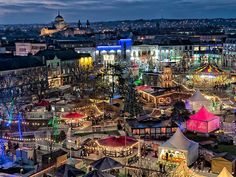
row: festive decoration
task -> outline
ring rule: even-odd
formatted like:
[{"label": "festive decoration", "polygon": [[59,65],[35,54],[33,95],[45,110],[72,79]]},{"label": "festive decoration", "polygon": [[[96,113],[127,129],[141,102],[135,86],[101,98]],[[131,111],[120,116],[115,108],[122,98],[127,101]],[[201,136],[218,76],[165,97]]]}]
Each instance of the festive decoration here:
[{"label": "festive decoration", "polygon": [[18,116],[18,126],[19,138],[22,139],[23,137],[21,128],[22,124],[22,114],[23,113],[19,112],[17,118]]},{"label": "festive decoration", "polygon": [[58,126],[59,124],[59,118],[56,116],[52,116],[54,117],[50,119],[48,124],[53,127],[53,135],[56,139],[59,134]]},{"label": "festive decoration", "polygon": [[138,99],[138,96],[136,92],[134,83],[132,77],[131,79],[130,77],[129,82],[125,98],[124,107],[124,112],[129,114],[130,117],[138,116],[142,111],[142,107],[141,104]]}]

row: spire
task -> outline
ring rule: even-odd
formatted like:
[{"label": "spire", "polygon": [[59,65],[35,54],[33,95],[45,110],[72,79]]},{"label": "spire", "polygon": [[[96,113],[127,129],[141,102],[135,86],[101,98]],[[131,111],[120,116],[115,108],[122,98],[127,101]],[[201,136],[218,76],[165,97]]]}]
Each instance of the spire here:
[{"label": "spire", "polygon": [[90,23],[88,19],[86,23],[86,28],[89,28],[90,27]]},{"label": "spire", "polygon": [[82,26],[80,19],[78,22],[78,28],[81,28]]},{"label": "spire", "polygon": [[58,11],[58,16],[60,16],[60,11]]}]

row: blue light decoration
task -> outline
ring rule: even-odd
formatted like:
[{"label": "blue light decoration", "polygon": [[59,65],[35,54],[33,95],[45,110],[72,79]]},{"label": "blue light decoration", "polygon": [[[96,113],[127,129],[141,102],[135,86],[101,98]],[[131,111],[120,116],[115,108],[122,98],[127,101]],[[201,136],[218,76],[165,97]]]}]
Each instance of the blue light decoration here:
[{"label": "blue light decoration", "polygon": [[0,165],[2,165],[10,161],[11,160],[7,157],[6,152],[5,145],[5,141],[2,139],[0,139]]},{"label": "blue light decoration", "polygon": [[23,137],[21,128],[23,117],[22,119],[22,114],[23,113],[19,112],[17,117],[18,121],[18,129],[19,137],[22,141]]},{"label": "blue light decoration", "polygon": [[8,119],[8,123],[5,125],[10,126],[11,125],[13,118],[14,105],[14,101],[13,99],[10,105],[10,109],[8,110],[7,111]]},{"label": "blue light decoration", "polygon": [[131,50],[132,44],[133,44],[132,39],[121,39],[118,41],[118,45],[120,45],[122,50],[126,50],[124,49],[128,50]]},{"label": "blue light decoration", "polygon": [[98,46],[97,45],[96,50],[101,51],[109,51],[114,50],[115,51],[120,50],[123,48],[119,45],[112,45],[110,46]]}]

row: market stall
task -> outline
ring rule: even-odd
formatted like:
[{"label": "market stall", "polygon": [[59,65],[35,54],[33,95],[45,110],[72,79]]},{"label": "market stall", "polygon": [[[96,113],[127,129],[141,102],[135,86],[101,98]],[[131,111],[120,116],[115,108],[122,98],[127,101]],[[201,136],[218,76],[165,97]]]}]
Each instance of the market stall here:
[{"label": "market stall", "polygon": [[134,152],[134,147],[137,147],[139,142],[135,139],[131,137],[125,136],[118,136],[120,137],[113,136],[109,136],[102,139],[98,140],[97,141],[98,146],[102,149],[103,154],[109,157],[125,157],[133,154]]},{"label": "market stall", "polygon": [[232,155],[228,153],[221,153],[223,154],[219,154],[212,158],[211,163],[211,171],[215,173],[219,173],[225,168],[228,172],[232,174],[235,173],[235,168],[236,156]]},{"label": "market stall", "polygon": [[192,115],[191,115],[189,120],[187,120],[186,125],[188,131],[192,131],[202,133],[209,133],[218,129],[219,129],[220,125],[220,118],[212,113],[208,112],[208,111],[203,105],[202,107],[196,114]]},{"label": "market stall", "polygon": [[180,163],[185,160],[188,166],[192,164],[197,160],[198,156],[198,152],[199,144],[195,142],[190,140],[184,136],[184,135],[179,128],[177,130],[173,136],[168,140],[164,143],[158,147],[158,152],[159,160],[161,161],[173,163]]},{"label": "market stall", "polygon": [[186,108],[191,111],[197,111],[203,106],[207,107],[208,108],[212,107],[211,106],[211,101],[206,98],[200,91],[201,90],[197,90],[187,101],[186,99]]}]

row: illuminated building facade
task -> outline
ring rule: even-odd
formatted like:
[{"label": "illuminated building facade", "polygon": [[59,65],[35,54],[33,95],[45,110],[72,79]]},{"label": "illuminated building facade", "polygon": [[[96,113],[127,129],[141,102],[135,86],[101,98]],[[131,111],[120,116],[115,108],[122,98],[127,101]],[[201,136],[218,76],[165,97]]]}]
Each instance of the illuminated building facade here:
[{"label": "illuminated building facade", "polygon": [[63,85],[71,84],[75,83],[75,82],[77,78],[75,77],[79,74],[80,67],[84,67],[87,68],[92,66],[93,62],[92,58],[89,54],[83,53],[84,54],[79,54],[73,50],[69,50],[63,49],[65,50],[60,50],[46,49],[48,50],[41,51],[37,53],[37,56],[39,56],[44,60],[46,60],[46,62],[48,73],[48,80],[49,86],[50,88],[59,87]]},{"label": "illuminated building facade", "polygon": [[41,29],[41,36],[50,36],[56,33],[60,32],[65,36],[71,36],[85,34],[89,34],[93,32],[92,28],[90,27],[90,23],[87,19],[86,25],[84,28],[79,20],[78,25],[76,28],[72,28],[67,24],[62,16],[61,16],[59,12],[57,16],[56,16],[54,21],[52,27],[45,27]]},{"label": "illuminated building facade", "polygon": [[185,54],[186,56],[187,54],[188,58],[192,58],[193,54],[193,49],[192,45],[161,45],[159,46],[158,59],[162,62],[169,62],[180,63],[183,58]]},{"label": "illuminated building facade", "polygon": [[141,68],[145,69],[150,62],[156,65],[158,60],[158,54],[159,50],[158,49],[158,45],[141,45],[137,46],[132,46],[131,56],[131,60],[138,64]]},{"label": "illuminated building facade", "polygon": [[131,56],[131,52],[132,40],[130,39],[122,39],[118,41],[117,45],[109,46],[97,46],[96,51],[96,62],[100,63],[101,64],[105,67],[109,66],[111,64],[115,64],[116,62],[129,61]]},{"label": "illuminated building facade", "polygon": [[45,50],[47,47],[46,43],[34,42],[16,42],[15,44],[16,48],[16,52],[15,55],[18,56],[27,56],[31,54],[31,55],[35,55],[38,51],[43,50]]},{"label": "illuminated building facade", "polygon": [[236,67],[236,38],[228,38],[224,44],[223,45],[223,66],[231,67],[235,69]]},{"label": "illuminated building facade", "polygon": [[151,64],[155,67],[160,67],[165,63],[180,63],[185,56],[186,56],[190,59],[192,58],[193,54],[193,49],[192,45],[135,45],[137,46],[132,46],[131,56],[131,60],[136,62],[142,68],[147,71],[147,70],[151,71],[150,70],[146,68],[150,67],[150,63]]},{"label": "illuminated building facade", "polygon": [[27,57],[19,57],[5,58],[4,60],[0,60],[0,97],[6,98],[10,93],[11,96],[11,94],[19,96],[35,94],[41,94],[46,90],[48,86],[47,73],[47,68],[39,57],[29,56],[25,56]]},{"label": "illuminated building facade", "polygon": [[201,44],[199,45],[194,45],[194,53],[193,60],[195,64],[199,64],[208,62],[216,64],[220,66],[221,66],[223,62],[222,59],[222,53],[223,45],[221,44]]},{"label": "illuminated building facade", "polygon": [[67,29],[68,27],[68,26],[64,19],[60,14],[59,12],[58,14],[55,18],[53,25],[53,27],[49,28],[46,27],[41,29],[41,36],[49,36],[53,34]]}]

